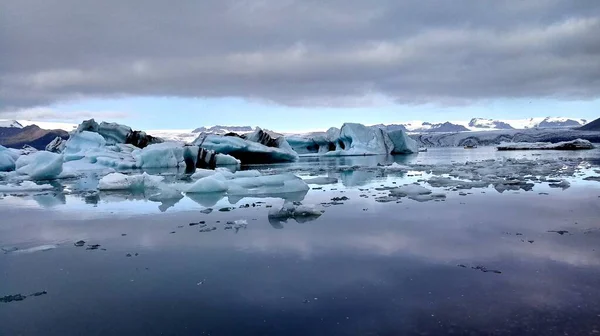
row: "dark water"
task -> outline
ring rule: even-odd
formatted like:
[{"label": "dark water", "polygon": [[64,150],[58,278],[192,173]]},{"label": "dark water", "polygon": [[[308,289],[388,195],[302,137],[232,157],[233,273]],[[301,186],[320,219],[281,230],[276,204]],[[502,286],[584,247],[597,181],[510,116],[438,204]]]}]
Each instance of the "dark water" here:
[{"label": "dark water", "polygon": [[[324,214],[314,220],[281,222],[268,217],[268,211],[282,206],[282,198],[232,200],[206,197],[198,202],[186,197],[163,211],[145,195],[103,194],[92,203],[80,195],[40,195],[36,197],[6,197],[0,200],[0,246],[10,252],[0,255],[0,296],[46,292],[20,301],[0,302],[0,335],[460,335],[594,335],[600,333],[600,183],[571,179],[572,187],[563,190],[537,184],[531,191],[508,191],[500,193],[491,188],[473,189],[465,196],[450,192],[444,202],[418,202],[407,199],[388,203],[374,202],[375,187],[419,179],[405,174],[385,174],[357,171],[340,176],[340,182],[293,197],[305,204],[319,204],[344,195],[350,199],[339,205],[323,206]],[[301,161],[297,167],[356,165],[374,165],[389,157]],[[465,159],[464,155],[490,156],[484,152],[441,152],[410,158],[390,158],[394,161],[416,160],[438,162]],[[199,221],[217,230],[200,233]],[[234,202],[236,208],[225,213],[217,210]],[[210,214],[200,213],[208,205],[215,210]],[[248,225],[225,224],[244,219]],[[84,247],[73,246],[80,239],[86,242]],[[96,249],[85,249],[92,244],[101,245]],[[41,251],[26,250],[45,245]]]}]

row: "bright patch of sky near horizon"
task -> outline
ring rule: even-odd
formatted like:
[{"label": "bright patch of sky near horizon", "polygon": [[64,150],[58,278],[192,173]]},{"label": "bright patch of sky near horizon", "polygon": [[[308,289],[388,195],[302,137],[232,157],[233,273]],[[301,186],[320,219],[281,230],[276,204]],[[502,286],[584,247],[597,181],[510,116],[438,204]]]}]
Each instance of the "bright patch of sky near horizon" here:
[{"label": "bright patch of sky near horizon", "polygon": [[[37,118],[44,121],[50,121],[78,123],[87,118],[93,117],[99,120],[119,122],[137,129],[189,129],[203,126],[222,125],[245,125],[258,126],[283,132],[322,130],[334,126],[338,127],[345,122],[356,122],[368,125],[382,123],[386,124],[399,123],[417,120],[435,122],[470,120],[475,117],[497,119],[522,119],[540,117],[555,116],[593,120],[599,117],[600,99],[585,101],[572,101],[509,99],[491,101],[459,106],[437,106],[432,104],[406,105],[387,104],[380,106],[344,108],[332,107],[291,107],[274,104],[265,104],[236,98],[202,99],[146,97],[145,98],[91,99],[67,103],[57,104],[48,108],[50,118]],[[43,110],[36,115],[44,116]]]}]

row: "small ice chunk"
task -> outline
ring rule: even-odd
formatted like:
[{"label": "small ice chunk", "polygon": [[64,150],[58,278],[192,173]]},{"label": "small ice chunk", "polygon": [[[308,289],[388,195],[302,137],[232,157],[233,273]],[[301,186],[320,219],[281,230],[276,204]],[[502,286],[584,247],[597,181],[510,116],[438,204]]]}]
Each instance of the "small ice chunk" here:
[{"label": "small ice chunk", "polygon": [[23,155],[18,158],[15,164],[17,173],[21,175],[25,175],[34,180],[44,180],[55,179],[62,173],[63,167],[63,157],[62,155],[45,151],[39,151],[28,155]]},{"label": "small ice chunk", "polygon": [[318,210],[312,205],[307,205],[295,204],[291,202],[285,202],[281,209],[273,209],[269,212],[268,217],[270,221],[275,219],[281,221],[287,221],[287,219],[293,219],[299,222],[304,222],[309,220],[313,220],[321,216],[322,212]]}]

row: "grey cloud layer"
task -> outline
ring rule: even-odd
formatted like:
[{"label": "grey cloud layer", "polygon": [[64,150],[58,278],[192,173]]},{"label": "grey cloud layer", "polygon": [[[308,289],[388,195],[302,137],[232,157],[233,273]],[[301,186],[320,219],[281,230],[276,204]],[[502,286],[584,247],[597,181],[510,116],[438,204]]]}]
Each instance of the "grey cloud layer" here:
[{"label": "grey cloud layer", "polygon": [[512,97],[555,97],[563,99],[587,99],[600,97],[600,4],[597,0],[461,1],[265,0],[247,1],[217,0],[169,2],[159,1],[5,0],[0,3],[0,109],[35,106],[74,98],[143,95],[194,97],[236,96],[293,105],[362,104],[369,101],[365,96],[381,96],[403,103],[461,103],[473,100]]}]

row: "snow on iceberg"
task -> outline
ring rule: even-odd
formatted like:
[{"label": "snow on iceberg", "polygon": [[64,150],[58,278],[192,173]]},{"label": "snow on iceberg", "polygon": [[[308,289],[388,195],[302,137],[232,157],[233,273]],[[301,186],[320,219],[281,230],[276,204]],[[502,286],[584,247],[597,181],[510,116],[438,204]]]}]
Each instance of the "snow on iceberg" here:
[{"label": "snow on iceberg", "polygon": [[17,173],[21,175],[25,175],[34,180],[47,180],[56,178],[63,172],[63,157],[62,155],[45,151],[39,151],[31,154],[20,156],[15,163]]},{"label": "snow on iceberg", "polygon": [[298,155],[287,142],[284,137],[273,139],[265,132],[258,128],[255,132],[245,135],[230,134],[224,135],[202,134],[194,141],[194,145],[213,151],[217,153],[230,155],[244,163],[259,163],[288,162],[297,160]]},{"label": "snow on iceberg", "polygon": [[590,141],[581,139],[576,139],[571,141],[566,141],[555,143],[542,142],[528,143],[504,143],[496,147],[499,151],[520,150],[580,150],[593,149],[594,145]]},{"label": "snow on iceberg", "polygon": [[103,191],[114,190],[142,190],[152,188],[157,188],[163,180],[163,177],[159,176],[150,175],[146,173],[134,175],[127,175],[120,173],[111,173],[101,178],[98,185],[98,189]]}]

